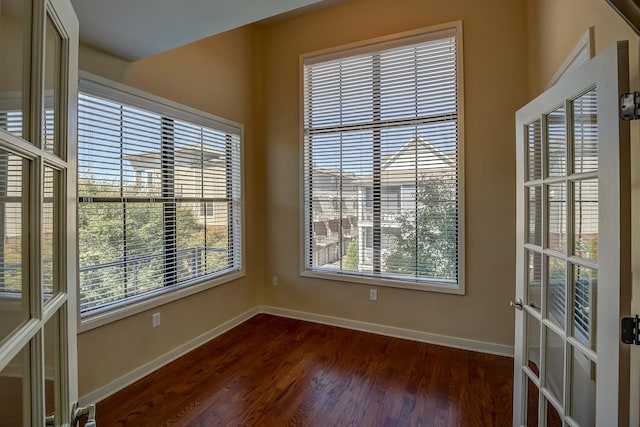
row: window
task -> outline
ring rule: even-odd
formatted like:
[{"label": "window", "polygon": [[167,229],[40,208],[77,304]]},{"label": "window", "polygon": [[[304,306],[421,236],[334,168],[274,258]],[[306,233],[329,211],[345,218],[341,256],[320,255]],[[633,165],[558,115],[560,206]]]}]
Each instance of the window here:
[{"label": "window", "polygon": [[229,280],[242,271],[241,222],[241,130],[239,126],[149,95],[97,79],[81,81],[79,98],[78,215],[81,313],[84,317],[124,306],[173,290],[198,285],[206,281],[211,284]]},{"label": "window", "polygon": [[[303,143],[304,183],[304,275],[342,280],[463,294],[463,195],[462,122],[461,23],[403,34],[394,37],[303,57],[304,139]],[[341,210],[319,213],[329,199],[345,201]],[[329,185],[326,176],[337,177],[337,184]]]}]

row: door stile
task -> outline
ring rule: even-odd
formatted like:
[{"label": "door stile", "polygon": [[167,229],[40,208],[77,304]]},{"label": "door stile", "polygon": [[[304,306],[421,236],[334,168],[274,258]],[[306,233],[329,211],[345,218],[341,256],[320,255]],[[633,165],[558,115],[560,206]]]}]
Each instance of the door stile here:
[{"label": "door stile", "polygon": [[[526,127],[523,123],[516,133],[516,186],[517,190],[516,199],[516,212],[522,212],[522,215],[517,215],[516,222],[516,275],[515,298],[526,301],[523,291],[524,287],[518,283],[525,283],[526,278],[524,265],[525,253],[524,247],[525,225],[525,218],[528,218],[528,207],[526,209],[524,180],[525,170],[525,143]],[[513,391],[514,395],[513,402],[513,425],[518,426],[526,410],[528,387],[527,377],[522,370],[520,366],[526,366],[526,354],[527,348],[526,333],[516,333],[514,345],[514,372]],[[520,310],[514,310],[515,316],[515,331],[526,331],[525,318],[524,312]]]},{"label": "door stile", "polygon": [[45,72],[45,50],[46,42],[45,38],[46,18],[46,0],[42,1],[31,1],[32,13],[31,50],[29,58],[30,68],[29,73],[30,77],[29,88],[29,107],[24,109],[26,114],[23,119],[27,130],[27,134],[23,135],[24,139],[31,142],[37,148],[42,148],[44,115],[44,102],[45,84],[44,80]]},{"label": "door stile", "polygon": [[60,215],[59,225],[61,237],[57,249],[65,262],[59,263],[60,285],[64,284],[67,297],[66,305],[61,309],[59,319],[66,345],[60,349],[60,354],[66,355],[66,363],[59,367],[65,381],[60,393],[61,399],[68,404],[59,410],[64,420],[72,420],[71,406],[78,400],[77,355],[77,329],[79,321],[80,305],[78,292],[79,274],[77,249],[78,245],[77,224],[77,177],[78,91],[78,54],[79,24],[72,7],[68,1],[51,0],[55,7],[56,21],[63,22],[64,35],[60,53],[65,57],[61,62],[63,75],[67,79],[61,79],[60,102],[66,108],[60,108],[60,123],[64,124],[59,134],[61,138],[60,144],[61,156],[66,162],[67,166],[58,176],[65,191],[58,192],[55,197]]},{"label": "door stile", "polygon": [[[619,171],[615,176],[607,176],[607,180],[612,183],[613,187],[605,188],[600,185],[597,192],[604,210],[600,218],[600,224],[607,222],[617,225],[616,229],[611,231],[611,239],[602,239],[600,253],[606,255],[612,253],[618,255],[619,263],[600,263],[600,277],[616,277],[618,284],[603,284],[611,287],[605,292],[598,292],[598,304],[617,308],[615,315],[598,316],[597,323],[598,330],[620,330],[620,318],[630,314],[631,277],[631,213],[630,196],[631,192],[630,179],[630,143],[629,124],[620,120],[618,99],[598,99],[598,117],[615,114],[617,119],[614,127],[603,126],[599,137],[605,144],[620,140],[619,149],[614,154],[607,150],[600,150],[599,160],[601,163],[599,169],[601,176]],[[598,333],[598,348],[613,348],[617,350],[618,358],[615,362],[607,365],[606,372],[598,368],[598,379],[613,390],[617,390],[618,399],[614,402],[610,397],[597,395],[596,399],[604,399],[611,411],[615,408],[618,415],[618,426],[628,426],[629,418],[629,373],[630,351],[629,346],[622,344],[619,333],[615,335]],[[620,63],[617,76],[610,76],[602,85],[604,89],[617,91],[618,95],[628,92],[629,78],[628,44],[624,42],[617,42],[617,51]],[[605,412],[596,417],[598,425],[604,425],[612,420],[607,420]],[[607,59],[601,55],[599,66],[604,67]]]}]

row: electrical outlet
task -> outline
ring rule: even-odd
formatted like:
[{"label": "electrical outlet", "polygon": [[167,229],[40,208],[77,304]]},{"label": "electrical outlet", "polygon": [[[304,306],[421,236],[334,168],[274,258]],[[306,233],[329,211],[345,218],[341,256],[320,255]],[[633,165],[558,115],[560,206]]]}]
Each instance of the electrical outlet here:
[{"label": "electrical outlet", "polygon": [[152,314],[152,328],[156,328],[156,327],[160,326],[161,320],[160,313],[158,312]]},{"label": "electrical outlet", "polygon": [[272,284],[273,286],[277,286],[279,285],[279,281],[278,276],[273,276],[272,279]]},{"label": "electrical outlet", "polygon": [[370,300],[373,301],[377,301],[378,296],[377,294],[377,290],[375,289],[370,289]]}]

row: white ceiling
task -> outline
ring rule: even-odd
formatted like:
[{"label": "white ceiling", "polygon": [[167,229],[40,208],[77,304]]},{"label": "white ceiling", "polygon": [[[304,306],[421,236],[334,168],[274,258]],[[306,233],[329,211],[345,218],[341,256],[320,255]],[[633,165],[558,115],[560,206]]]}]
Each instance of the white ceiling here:
[{"label": "white ceiling", "polygon": [[322,0],[71,0],[80,23],[80,38],[82,42],[105,51],[126,60],[134,61],[222,32],[319,2]]}]

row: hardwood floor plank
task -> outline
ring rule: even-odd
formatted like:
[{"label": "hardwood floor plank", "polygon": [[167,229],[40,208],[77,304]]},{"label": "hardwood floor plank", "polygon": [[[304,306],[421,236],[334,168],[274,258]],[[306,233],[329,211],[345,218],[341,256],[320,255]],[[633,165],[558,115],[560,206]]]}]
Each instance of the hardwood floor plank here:
[{"label": "hardwood floor plank", "polygon": [[99,403],[97,421],[99,426],[204,426],[472,426],[507,426],[511,424],[511,407],[513,362],[510,358],[454,349],[307,322],[260,314]]}]

